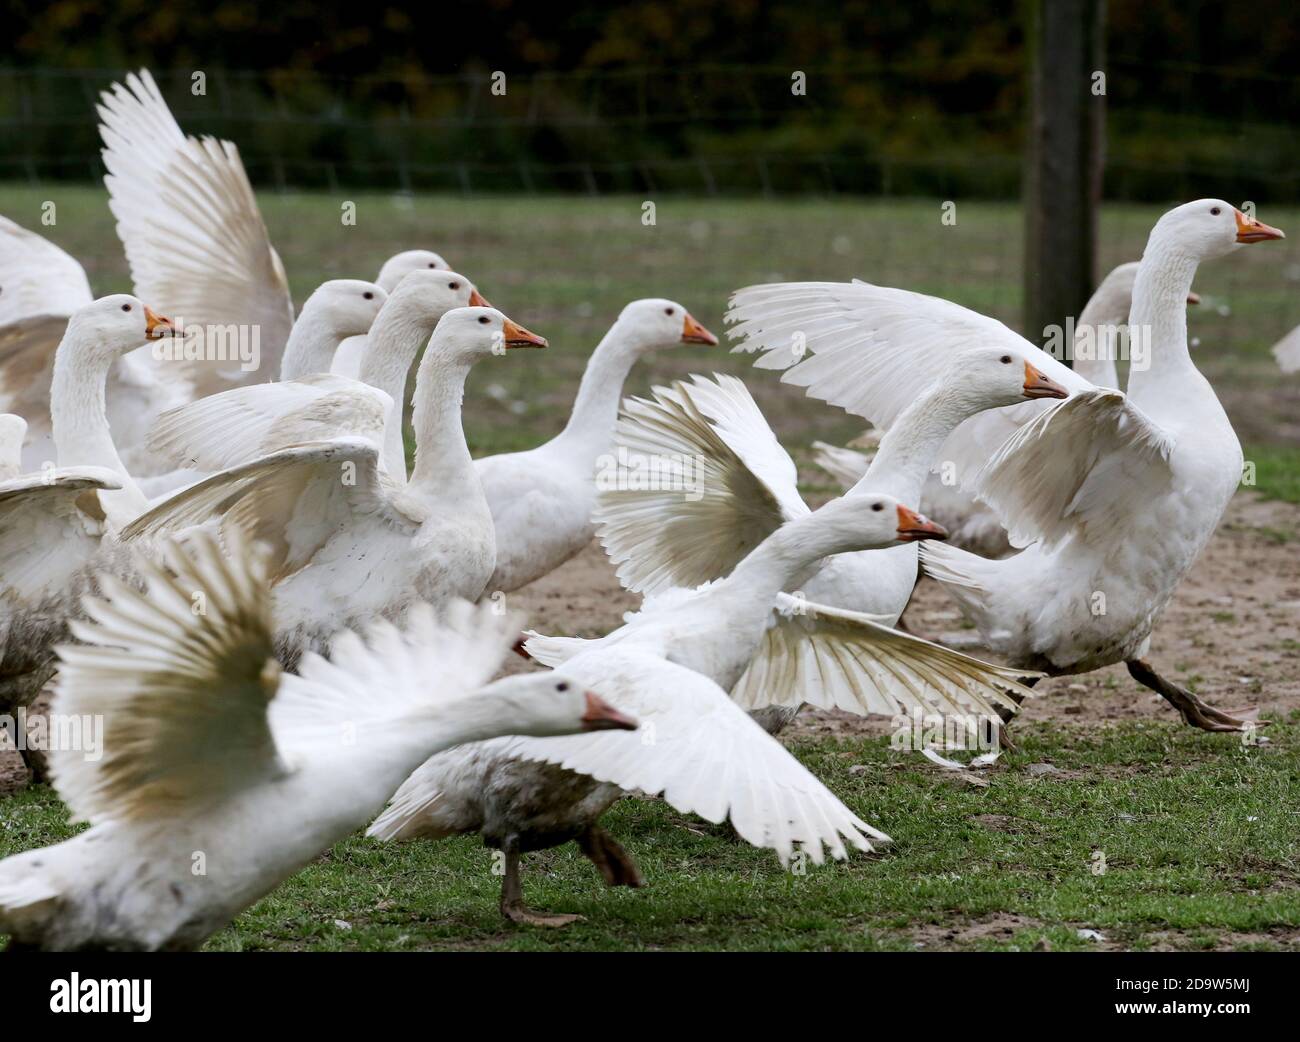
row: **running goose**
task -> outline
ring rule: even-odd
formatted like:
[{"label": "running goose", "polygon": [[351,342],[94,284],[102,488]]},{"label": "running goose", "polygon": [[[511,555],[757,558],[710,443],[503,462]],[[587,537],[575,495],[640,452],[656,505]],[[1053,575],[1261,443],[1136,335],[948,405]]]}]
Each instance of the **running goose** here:
[{"label": "running goose", "polygon": [[[101,758],[64,748],[52,752],[55,785],[74,816],[91,827],[56,846],[19,853],[0,862],[0,933],[10,935],[9,950],[192,950],[301,867],[370,819],[414,767],[439,750],[504,734],[547,736],[636,725],[591,693],[546,673],[489,682],[516,631],[507,617],[462,603],[449,604],[440,619],[427,605],[412,611],[403,631],[387,623],[338,637],[332,662],[309,656],[299,675],[283,674],[274,659],[267,560],[238,538],[223,550],[211,535],[198,534],[185,545],[167,544],[165,566],[141,560],[144,594],[104,576],[106,599],[87,602],[91,621],[73,624],[81,645],[63,647],[53,713],[105,721]],[[337,727],[345,717],[363,740],[340,742]]]},{"label": "running goose", "polygon": [[[529,653],[579,685],[598,675],[612,697],[634,704],[649,741],[602,750],[582,744],[506,740],[470,745],[432,758],[412,775],[368,833],[385,840],[481,833],[486,844],[506,853],[500,910],[514,922],[562,927],[578,917],[534,912],[524,905],[519,880],[519,855],[575,839],[609,885],[641,886],[642,878],[631,856],[596,823],[625,788],[662,796],[679,811],[698,814],[715,823],[729,817],[739,834],[753,845],[775,848],[784,865],[798,844],[819,864],[826,846],[837,859],[846,856],[845,841],[861,851],[889,838],[854,816],[725,694],[770,626],[771,605],[790,575],[824,554],[940,534],[936,528],[891,498],[866,496],[840,500],[784,528],[763,543],[728,578],[701,591],[677,591],[664,611],[650,604],[621,628],[597,640],[532,636],[526,646]],[[839,644],[841,652],[874,660],[865,669],[896,673],[900,688],[924,685],[925,667],[899,647],[867,646],[871,635],[861,632]],[[861,619],[862,626],[888,636],[891,632]],[[794,679],[811,683],[815,676],[806,673]]]},{"label": "running goose", "polygon": [[[921,554],[923,563],[971,616],[985,641],[1014,664],[1058,675],[1081,673],[1123,660],[1134,678],[1170,701],[1188,724],[1209,730],[1239,730],[1249,721],[1210,707],[1192,692],[1160,676],[1145,660],[1154,623],[1214,530],[1240,479],[1242,458],[1238,440],[1213,390],[1191,361],[1186,336],[1186,300],[1199,263],[1284,234],[1213,198],[1179,205],[1161,217],[1151,232],[1134,285],[1130,327],[1148,343],[1151,364],[1131,370],[1127,394],[1095,386],[995,321],[941,299],[863,284],[815,283],[751,287],[733,296],[731,318],[747,349],[767,352],[761,365],[791,367],[790,336],[802,331],[810,354],[784,374],[783,380],[808,388],[808,392],[887,428],[913,398],[919,371],[944,367],[971,338],[1032,353],[1037,367],[1070,391],[1070,399],[1051,407],[1038,402],[973,418],[956,429],[939,458],[955,460],[963,481],[1000,514],[1019,554],[993,562],[950,546]],[[900,355],[917,363],[899,367]]]}]

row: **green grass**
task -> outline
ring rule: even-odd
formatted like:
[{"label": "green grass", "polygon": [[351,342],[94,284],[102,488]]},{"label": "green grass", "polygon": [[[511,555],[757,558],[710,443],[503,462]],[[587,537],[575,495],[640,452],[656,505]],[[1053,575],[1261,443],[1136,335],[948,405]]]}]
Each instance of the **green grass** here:
[{"label": "green grass", "polygon": [[1249,447],[1245,454],[1247,461],[1256,464],[1255,489],[1266,498],[1300,504],[1300,445],[1276,445],[1260,444]]},{"label": "green grass", "polygon": [[[358,837],[342,842],[239,918],[208,945],[217,950],[447,949],[908,949],[916,946],[1029,949],[1045,937],[1054,949],[1095,947],[1075,934],[1080,927],[1100,930],[1108,943],[1139,949],[1158,943],[1180,947],[1295,947],[1300,926],[1300,865],[1295,838],[1300,822],[1300,773],[1293,751],[1300,729],[1300,713],[1271,727],[1272,745],[1246,748],[1236,738],[1199,734],[1170,722],[1084,730],[1042,724],[1019,731],[1022,748],[985,776],[990,786],[979,789],[889,749],[886,738],[833,740],[797,747],[802,759],[863,817],[890,833],[897,842],[887,853],[795,874],[782,871],[772,854],[734,842],[726,829],[681,816],[660,801],[624,800],[604,822],[637,858],[650,884],[643,891],[607,890],[573,844],[526,859],[525,896],[539,909],[581,913],[587,920],[561,932],[516,928],[498,917],[491,852],[470,839],[388,845]],[[0,856],[69,835],[60,803],[42,787],[0,802]],[[1034,778],[1023,768],[1046,761],[1061,773]],[[1002,934],[980,930],[999,917],[1008,927]],[[1091,871],[1097,851],[1105,854],[1106,873]]]}]

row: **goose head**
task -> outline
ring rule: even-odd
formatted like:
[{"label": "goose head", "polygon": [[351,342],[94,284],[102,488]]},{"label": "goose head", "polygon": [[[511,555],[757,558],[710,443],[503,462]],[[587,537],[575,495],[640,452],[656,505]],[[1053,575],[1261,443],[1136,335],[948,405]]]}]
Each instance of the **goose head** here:
[{"label": "goose head", "polygon": [[880,549],[902,542],[911,542],[929,539],[945,539],[949,533],[941,526],[887,494],[862,491],[833,500],[818,509],[813,516],[820,519],[818,523],[829,537],[847,550]]},{"label": "goose head", "polygon": [[564,676],[549,672],[511,676],[488,685],[474,698],[489,696],[494,703],[493,710],[509,722],[511,734],[545,737],[601,730],[635,730],[638,722],[606,703],[600,696]]},{"label": "goose head", "polygon": [[375,283],[350,279],[336,279],[322,283],[303,305],[298,321],[310,313],[320,314],[331,332],[340,339],[366,334],[388,297],[387,292]]},{"label": "goose head", "polygon": [[405,276],[416,270],[449,270],[449,264],[438,254],[425,250],[408,250],[390,257],[383,265],[376,279],[377,284],[390,294]]},{"label": "goose head", "polygon": [[1066,398],[1070,394],[1062,385],[1048,377],[1031,360],[1029,352],[1010,347],[993,346],[970,349],[959,354],[945,379],[951,386],[950,390],[971,408],[984,409],[1018,404],[1027,399],[1044,398]]},{"label": "goose head", "polygon": [[1285,238],[1283,232],[1243,213],[1223,199],[1206,198],[1184,204],[1165,213],[1154,226],[1148,244],[1148,250],[1155,244],[1182,253],[1199,262],[1226,255],[1243,245]]},{"label": "goose head", "polygon": [[468,278],[453,271],[440,269],[434,270],[420,269],[408,273],[390,293],[385,310],[390,309],[431,330],[448,311],[469,306],[490,306]]},{"label": "goose head", "polygon": [[547,346],[546,339],[528,331],[511,320],[501,312],[488,306],[459,307],[446,313],[437,324],[429,348],[447,361],[470,366],[485,356],[501,354],[510,349],[530,347],[543,348]]},{"label": "goose head", "polygon": [[115,294],[98,299],[75,312],[70,318],[65,336],[78,344],[78,350],[87,353],[81,357],[112,359],[151,341],[182,335],[170,320],[159,315],[146,306],[137,297],[127,294]]},{"label": "goose head", "polygon": [[616,324],[619,333],[627,337],[630,344],[638,352],[684,344],[718,345],[717,337],[700,324],[683,306],[672,300],[660,298],[647,298],[631,302],[622,310]]}]

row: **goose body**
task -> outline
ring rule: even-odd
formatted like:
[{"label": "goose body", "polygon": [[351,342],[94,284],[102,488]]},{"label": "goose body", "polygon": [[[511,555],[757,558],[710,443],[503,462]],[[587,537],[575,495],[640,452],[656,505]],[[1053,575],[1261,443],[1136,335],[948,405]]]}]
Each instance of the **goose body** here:
[{"label": "goose body", "polygon": [[[440,619],[427,607],[413,614],[404,632],[388,625],[372,628],[366,639],[341,635],[336,660],[308,659],[300,676],[282,675],[271,656],[272,628],[265,564],[237,539],[227,560],[214,539],[201,533],[182,551],[174,544],[165,552],[169,571],[143,561],[146,595],[106,579],[112,599],[90,605],[93,622],[75,625],[85,645],[64,648],[55,711],[93,714],[105,720],[104,758],[93,761],[74,751],[54,752],[55,785],[76,816],[92,826],[69,841],[0,861],[0,928],[18,948],[148,950],[193,948],[319,853],[363,824],[416,764],[439,748],[507,733],[553,735],[599,727],[635,725],[593,696],[543,677],[514,677],[482,689],[508,647],[511,621],[488,610],[452,604]],[[365,741],[339,742],[336,728],[343,712]],[[187,610],[196,590],[205,594],[205,613]]]}]

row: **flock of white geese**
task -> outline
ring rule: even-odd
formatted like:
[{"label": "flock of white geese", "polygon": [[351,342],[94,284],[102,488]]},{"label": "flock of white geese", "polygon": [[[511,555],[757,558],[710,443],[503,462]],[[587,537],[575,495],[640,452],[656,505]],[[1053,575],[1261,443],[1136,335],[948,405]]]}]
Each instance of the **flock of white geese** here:
[{"label": "flock of white geese", "polygon": [[[95,298],[79,263],[42,237],[0,218],[0,714],[19,714],[52,679],[54,715],[105,722],[101,756],[61,745],[28,757],[87,828],[68,841],[0,861],[0,931],[15,949],[191,949],[332,844],[362,827],[383,841],[476,833],[504,854],[501,912],[517,922],[557,927],[577,917],[530,910],[520,890],[520,855],[574,839],[608,885],[642,885],[635,861],[598,822],[623,794],[657,795],[789,860],[843,858],[889,839],[845,806],[772,737],[805,704],[859,713],[1014,714],[1035,679],[1122,663],[1198,728],[1233,731],[1246,724],[1158,674],[1145,657],[1153,624],[1214,530],[1241,476],[1241,449],[1222,407],[1189,356],[1185,312],[1198,263],[1283,234],[1215,198],[1181,204],[1157,221],[1142,257],[1105,280],[1080,323],[1111,334],[1126,323],[1149,333],[1150,366],[1130,369],[1126,390],[1106,361],[1066,366],[995,321],[943,300],[860,282],[758,285],[733,294],[729,334],[784,380],[873,424],[875,454],[818,447],[846,494],[812,510],[798,493],[795,466],[738,378],[698,376],[620,403],[631,367],[649,351],[718,340],[674,300],[631,302],[593,351],[564,431],[533,451],[472,459],[461,424],[461,398],[471,367],[528,363],[512,351],[547,343],[490,306],[471,281],[429,250],[397,253],[372,281],[329,280],[296,312],[235,146],[183,134],[146,71],[105,92],[99,111],[110,202],[137,293]],[[571,559],[597,535],[642,609],[598,639],[526,634],[493,594],[516,590]],[[921,568],[944,585],[1006,665],[989,664],[895,628]],[[619,446],[627,459],[696,460],[700,494],[596,480],[597,463]],[[231,325],[259,330],[260,366],[186,351],[186,329]],[[547,667],[493,682],[512,647]],[[403,438],[408,370],[418,363],[409,417],[416,445],[409,469]]]}]

